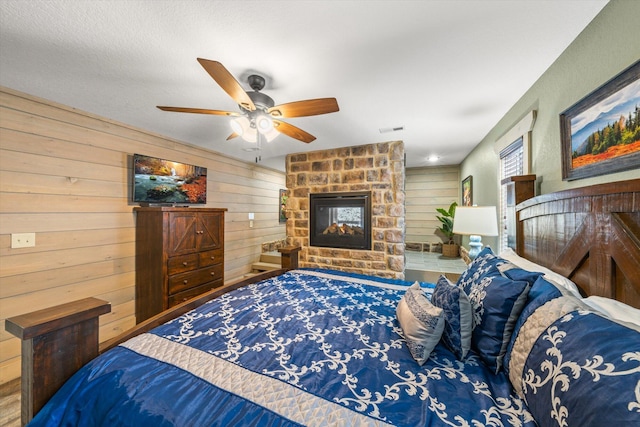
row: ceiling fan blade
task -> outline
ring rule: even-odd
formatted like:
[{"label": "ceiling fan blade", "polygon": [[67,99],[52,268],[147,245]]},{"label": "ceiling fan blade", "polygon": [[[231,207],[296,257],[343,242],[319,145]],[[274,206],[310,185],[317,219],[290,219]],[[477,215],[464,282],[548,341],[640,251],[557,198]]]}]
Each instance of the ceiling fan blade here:
[{"label": "ceiling fan blade", "polygon": [[240,136],[240,135],[235,132],[232,132],[226,139],[227,141],[237,137]]},{"label": "ceiling fan blade", "polygon": [[320,98],[318,99],[314,99],[299,101],[277,105],[268,109],[268,113],[273,117],[279,117],[288,118],[309,116],[325,114],[339,111],[339,107],[336,98]]},{"label": "ceiling fan blade", "polygon": [[284,134],[288,136],[306,143],[309,143],[316,139],[316,137],[297,127],[282,121],[278,120],[273,120],[274,128],[279,132]]},{"label": "ceiling fan blade", "polygon": [[198,61],[202,66],[226,93],[243,108],[250,111],[254,111],[256,108],[252,100],[239,83],[227,69],[219,62],[201,58],[197,58]]},{"label": "ceiling fan blade", "polygon": [[208,109],[190,108],[176,107],[162,106],[158,106],[156,107],[164,111],[177,112],[190,113],[203,114],[216,115],[235,116],[239,116],[242,114],[235,112]]}]

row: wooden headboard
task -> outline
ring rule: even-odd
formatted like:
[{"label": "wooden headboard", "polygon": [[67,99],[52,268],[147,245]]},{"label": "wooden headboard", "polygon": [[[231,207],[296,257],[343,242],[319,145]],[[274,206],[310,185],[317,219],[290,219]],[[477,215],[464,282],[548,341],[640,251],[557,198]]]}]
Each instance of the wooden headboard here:
[{"label": "wooden headboard", "polygon": [[553,270],[573,280],[585,295],[597,295],[613,298],[640,309],[640,179],[635,179],[591,186],[538,196],[520,203],[516,208],[517,233],[516,242],[516,252],[521,256]]}]

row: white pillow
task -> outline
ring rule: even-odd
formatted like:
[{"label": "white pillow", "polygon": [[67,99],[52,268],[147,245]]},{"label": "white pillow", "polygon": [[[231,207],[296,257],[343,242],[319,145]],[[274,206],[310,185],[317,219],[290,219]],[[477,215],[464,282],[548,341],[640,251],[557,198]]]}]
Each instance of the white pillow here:
[{"label": "white pillow", "polygon": [[404,334],[405,340],[413,358],[417,361],[419,365],[423,365],[428,359],[430,354],[441,339],[445,324],[445,320],[443,310],[431,304],[418,282],[415,282],[407,291],[398,304],[396,311],[397,318]]},{"label": "white pillow", "polygon": [[591,296],[582,300],[583,302],[593,309],[602,313],[608,317],[614,320],[635,325],[637,330],[640,326],[640,310],[623,303],[619,301],[604,297],[598,296]]},{"label": "white pillow", "polygon": [[544,274],[544,278],[550,282],[568,291],[575,296],[582,299],[582,297],[576,284],[569,279],[545,267],[521,257],[517,254],[511,248],[507,248],[500,253],[498,256],[512,263],[525,270],[535,272],[540,272]]}]

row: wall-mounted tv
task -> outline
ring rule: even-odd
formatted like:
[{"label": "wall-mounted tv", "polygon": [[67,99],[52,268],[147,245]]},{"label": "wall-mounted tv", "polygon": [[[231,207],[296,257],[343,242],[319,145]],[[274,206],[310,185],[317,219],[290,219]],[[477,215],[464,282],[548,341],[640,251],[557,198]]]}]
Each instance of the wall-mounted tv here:
[{"label": "wall-mounted tv", "polygon": [[133,202],[139,203],[143,205],[172,205],[205,204],[207,187],[207,168],[134,153],[133,158]]}]

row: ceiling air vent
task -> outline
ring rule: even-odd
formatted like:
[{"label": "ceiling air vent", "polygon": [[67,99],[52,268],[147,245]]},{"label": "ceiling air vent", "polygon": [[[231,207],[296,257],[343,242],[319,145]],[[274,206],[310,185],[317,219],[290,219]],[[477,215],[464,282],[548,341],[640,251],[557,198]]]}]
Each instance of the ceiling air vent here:
[{"label": "ceiling air vent", "polygon": [[404,130],[404,126],[395,126],[397,127],[380,128],[379,131],[381,133],[386,133],[402,131]]}]

